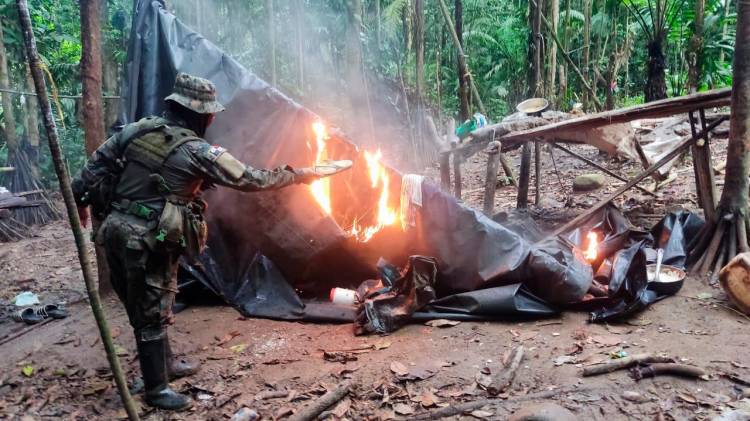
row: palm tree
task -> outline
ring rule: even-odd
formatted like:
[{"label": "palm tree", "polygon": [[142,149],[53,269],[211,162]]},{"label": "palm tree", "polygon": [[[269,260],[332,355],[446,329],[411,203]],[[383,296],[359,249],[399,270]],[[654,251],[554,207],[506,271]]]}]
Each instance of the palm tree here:
[{"label": "palm tree", "polygon": [[665,72],[666,66],[666,58],[664,52],[664,45],[671,27],[680,12],[685,0],[647,0],[644,5],[644,0],[621,0],[628,8],[635,18],[646,36],[648,56],[647,65],[647,80],[644,93],[645,101],[647,102],[667,98],[667,93]]}]

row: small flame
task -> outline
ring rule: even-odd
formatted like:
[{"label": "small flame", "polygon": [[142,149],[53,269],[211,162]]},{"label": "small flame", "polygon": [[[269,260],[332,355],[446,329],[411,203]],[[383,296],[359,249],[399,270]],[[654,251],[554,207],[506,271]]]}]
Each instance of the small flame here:
[{"label": "small flame", "polygon": [[583,254],[585,259],[590,262],[596,261],[597,257],[598,237],[596,233],[592,231],[587,234],[588,245],[586,249]]}]

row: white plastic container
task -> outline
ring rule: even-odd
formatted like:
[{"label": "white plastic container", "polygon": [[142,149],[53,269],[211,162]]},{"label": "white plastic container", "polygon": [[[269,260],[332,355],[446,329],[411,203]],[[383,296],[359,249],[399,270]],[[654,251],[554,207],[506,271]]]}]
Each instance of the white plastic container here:
[{"label": "white plastic container", "polygon": [[357,300],[356,291],[348,289],[335,287],[331,289],[330,296],[330,300],[335,304],[350,305],[354,305]]}]

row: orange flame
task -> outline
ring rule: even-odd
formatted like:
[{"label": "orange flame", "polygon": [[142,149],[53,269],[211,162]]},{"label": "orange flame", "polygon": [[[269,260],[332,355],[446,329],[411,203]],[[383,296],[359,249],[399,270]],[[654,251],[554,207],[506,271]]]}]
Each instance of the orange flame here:
[{"label": "orange flame", "polygon": [[[390,180],[385,167],[381,164],[382,152],[379,150],[373,154],[366,150],[364,154],[370,180],[370,185],[373,190],[379,190],[374,225],[363,226],[355,219],[349,232],[354,238],[361,242],[367,242],[378,232],[387,226],[395,224],[399,219],[396,208],[389,206],[389,194]],[[330,182],[326,177],[311,183],[310,188],[312,195],[324,211],[328,214],[332,214],[330,195]],[[322,122],[314,122],[313,127],[316,137],[316,159],[315,164],[320,164],[327,160],[326,143],[327,136],[325,127]]]},{"label": "orange flame", "polygon": [[595,261],[597,257],[598,237],[596,233],[592,231],[587,234],[588,245],[586,249],[583,254],[585,259],[590,262]]}]

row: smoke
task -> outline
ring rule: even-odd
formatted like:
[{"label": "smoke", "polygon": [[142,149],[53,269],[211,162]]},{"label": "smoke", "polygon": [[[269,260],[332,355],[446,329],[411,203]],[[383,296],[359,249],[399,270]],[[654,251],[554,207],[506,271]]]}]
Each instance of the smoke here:
[{"label": "smoke", "polygon": [[361,33],[351,34],[352,27],[344,5],[337,6],[318,1],[304,0],[274,1],[274,16],[269,19],[265,2],[250,2],[238,0],[182,0],[173,2],[174,13],[183,22],[204,36],[252,71],[274,86],[323,118],[328,125],[341,128],[360,148],[371,150],[381,149],[388,164],[403,171],[420,171],[436,157],[436,152],[429,142],[414,134],[411,128],[417,123],[416,108],[407,99],[408,92],[401,81],[387,80],[366,69],[376,65],[378,54]]}]

